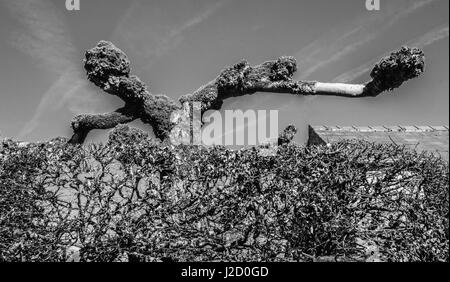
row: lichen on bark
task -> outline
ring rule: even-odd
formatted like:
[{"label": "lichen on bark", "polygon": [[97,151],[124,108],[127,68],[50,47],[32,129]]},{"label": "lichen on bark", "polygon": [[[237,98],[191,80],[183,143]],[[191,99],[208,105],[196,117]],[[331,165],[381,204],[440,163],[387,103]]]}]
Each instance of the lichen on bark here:
[{"label": "lichen on bark", "polygon": [[423,51],[416,48],[409,48],[404,46],[399,50],[384,58],[378,63],[374,67],[370,74],[373,80],[370,82],[369,87],[375,93],[380,93],[386,91],[391,91],[401,86],[404,82],[417,77],[424,72],[425,66],[425,59]]},{"label": "lichen on bark", "polygon": [[301,95],[332,95],[344,97],[359,97],[376,96],[385,91],[392,90],[400,86],[406,81],[419,76],[424,70],[424,55],[421,50],[404,47],[377,63],[371,73],[372,80],[364,84],[323,83],[314,81],[298,81],[293,79],[298,67],[294,57],[284,56],[252,67],[245,59],[223,70],[216,78],[192,93],[181,96],[177,102],[164,95],[152,95],[147,89],[147,85],[136,76],[131,74],[131,62],[125,53],[109,41],[100,41],[96,46],[86,52],[84,63],[88,79],[107,93],[118,97],[125,102],[125,106],[111,113],[101,114],[85,114],[77,116],[73,119],[72,126],[74,134],[69,143],[76,144],[82,144],[91,129],[107,129],[139,119],[152,126],[156,137],[162,141],[169,140],[171,131],[177,124],[171,120],[173,113],[181,111],[184,103],[200,102],[202,114],[209,110],[219,110],[225,99],[262,92]]},{"label": "lichen on bark", "polygon": [[282,145],[291,143],[293,140],[298,131],[296,127],[293,125],[288,125],[280,135],[278,139],[278,145],[280,146]]},{"label": "lichen on bark", "polygon": [[98,86],[107,93],[119,97],[125,102],[125,106],[111,113],[101,114],[84,114],[76,116],[72,122],[72,127],[74,134],[69,143],[76,144],[83,143],[90,130],[97,129],[108,129],[139,119],[153,126],[156,137],[161,139],[165,139],[174,125],[170,121],[170,113],[180,108],[173,100],[166,96],[162,95],[152,95],[147,89],[147,85],[134,75],[130,75],[130,62],[126,54],[111,43],[104,41],[100,41],[97,46],[86,52],[86,57],[84,62],[88,80]]}]

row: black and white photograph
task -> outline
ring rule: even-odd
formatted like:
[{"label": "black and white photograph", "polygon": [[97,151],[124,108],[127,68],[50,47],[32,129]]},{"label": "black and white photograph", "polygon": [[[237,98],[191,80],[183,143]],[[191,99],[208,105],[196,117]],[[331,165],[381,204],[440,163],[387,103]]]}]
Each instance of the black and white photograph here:
[{"label": "black and white photograph", "polygon": [[386,263],[449,263],[449,0],[35,0],[0,0],[0,267],[6,263],[60,263],[76,265],[95,263],[137,263],[145,268],[169,267],[167,279],[241,280],[277,278],[276,265],[293,269],[334,265]]}]

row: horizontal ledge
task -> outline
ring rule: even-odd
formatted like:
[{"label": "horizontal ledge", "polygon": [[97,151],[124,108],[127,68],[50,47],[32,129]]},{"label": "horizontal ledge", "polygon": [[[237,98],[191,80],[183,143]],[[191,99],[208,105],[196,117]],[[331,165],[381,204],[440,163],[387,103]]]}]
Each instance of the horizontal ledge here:
[{"label": "horizontal ledge", "polygon": [[449,126],[424,126],[420,125],[408,126],[404,125],[396,126],[383,126],[385,125],[379,126],[340,126],[318,125],[309,125],[316,131],[341,132],[418,132],[416,133],[425,132],[432,132],[449,131]]}]

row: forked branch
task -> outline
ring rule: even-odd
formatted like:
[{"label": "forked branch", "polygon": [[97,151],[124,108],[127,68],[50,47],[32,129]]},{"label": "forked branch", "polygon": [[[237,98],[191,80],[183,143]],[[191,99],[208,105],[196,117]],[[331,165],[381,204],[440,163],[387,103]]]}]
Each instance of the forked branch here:
[{"label": "forked branch", "polygon": [[217,78],[203,86],[193,93],[182,96],[177,103],[165,95],[153,95],[148,92],[147,87],[137,76],[130,75],[130,62],[125,53],[109,42],[101,41],[93,49],[86,51],[85,66],[88,79],[107,93],[118,96],[125,102],[126,106],[112,113],[92,115],[80,115],[74,118],[72,125],[74,134],[69,143],[76,144],[82,144],[91,129],[107,129],[139,119],[153,127],[156,137],[165,141],[176,124],[171,119],[171,114],[182,109],[182,104],[188,102],[201,102],[201,113],[214,109],[221,109],[224,99],[262,92],[281,93],[299,95],[329,95],[345,97],[374,97],[386,91],[390,91],[401,86],[405,82],[418,76],[424,71],[425,64],[423,51],[415,48],[404,47],[381,60],[374,68],[370,74],[371,80],[364,84],[327,83],[314,81],[297,81],[292,78],[297,70],[297,64],[294,57],[284,57],[255,66],[250,66],[248,62],[244,61],[223,70]]}]

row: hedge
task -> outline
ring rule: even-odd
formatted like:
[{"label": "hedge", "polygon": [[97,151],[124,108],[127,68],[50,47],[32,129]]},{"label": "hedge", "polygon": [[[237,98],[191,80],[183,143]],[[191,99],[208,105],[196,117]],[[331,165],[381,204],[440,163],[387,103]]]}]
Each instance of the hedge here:
[{"label": "hedge", "polygon": [[91,144],[83,147],[68,145],[64,138],[23,146],[11,140],[0,142],[0,261],[56,261],[77,260],[69,251],[78,252],[81,261],[295,261],[449,261],[449,168],[447,162],[430,154],[420,154],[395,145],[382,145],[359,141],[343,141],[329,146],[305,147],[294,144],[286,144],[272,148],[276,154],[261,154],[262,148],[255,147],[232,150],[222,147],[179,146],[173,147],[158,144],[144,135],[122,129],[112,133],[108,144]]}]

